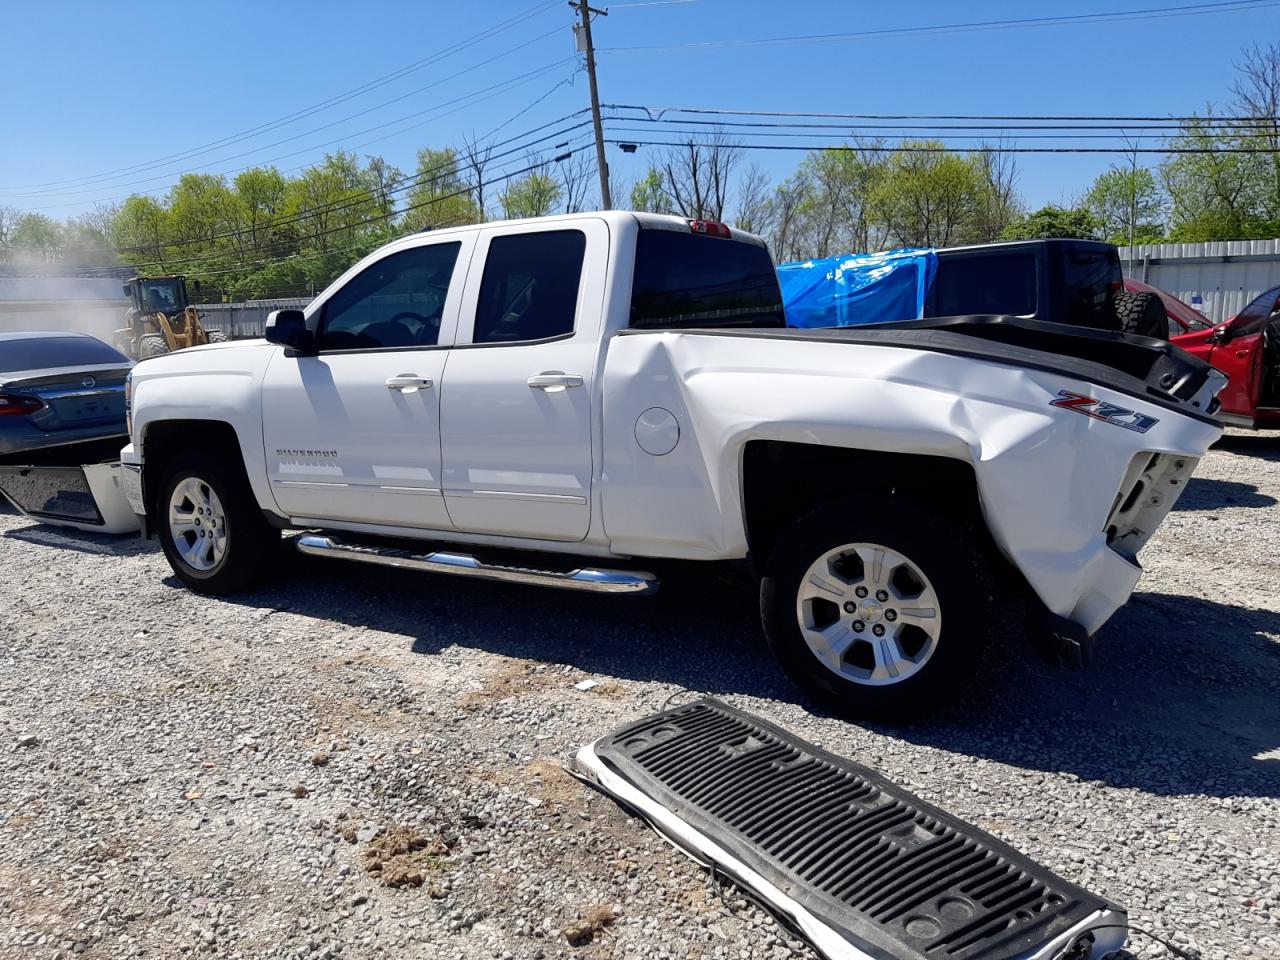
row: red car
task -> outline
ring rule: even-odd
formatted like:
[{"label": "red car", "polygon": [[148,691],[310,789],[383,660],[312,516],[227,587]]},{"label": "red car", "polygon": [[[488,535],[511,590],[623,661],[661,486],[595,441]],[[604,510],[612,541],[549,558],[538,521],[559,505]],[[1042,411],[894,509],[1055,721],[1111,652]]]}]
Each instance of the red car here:
[{"label": "red car", "polygon": [[1219,396],[1221,407],[1217,417],[1229,425],[1257,429],[1280,429],[1280,286],[1269,289],[1224,323],[1214,325],[1192,308],[1171,295],[1136,281],[1125,280],[1127,290],[1156,292],[1161,298],[1170,317],[1171,342],[1210,363],[1228,376],[1229,382]]}]

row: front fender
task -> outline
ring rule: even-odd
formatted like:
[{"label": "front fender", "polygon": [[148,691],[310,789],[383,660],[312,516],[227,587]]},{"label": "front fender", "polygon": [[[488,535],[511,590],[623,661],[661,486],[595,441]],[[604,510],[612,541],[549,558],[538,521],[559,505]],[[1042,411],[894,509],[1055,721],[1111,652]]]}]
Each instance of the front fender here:
[{"label": "front fender", "polygon": [[234,430],[252,490],[261,508],[273,511],[277,509],[266,479],[266,465],[262,439],[261,386],[265,369],[273,348],[261,343],[182,351],[145,361],[134,368],[131,403],[133,416],[131,442],[145,461],[147,433],[155,424],[172,421],[209,421],[226,423]]}]

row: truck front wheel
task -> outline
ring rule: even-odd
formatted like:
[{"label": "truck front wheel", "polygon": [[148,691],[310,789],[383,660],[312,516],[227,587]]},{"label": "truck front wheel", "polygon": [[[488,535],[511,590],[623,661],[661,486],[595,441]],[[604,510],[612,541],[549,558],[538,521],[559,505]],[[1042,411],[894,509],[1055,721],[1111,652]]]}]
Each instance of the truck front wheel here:
[{"label": "truck front wheel", "polygon": [[165,469],[158,493],[156,526],[164,553],[177,576],[193,591],[212,594],[227,594],[248,586],[265,571],[280,542],[280,533],[265,522],[242,470],[222,459],[194,453],[180,455]]},{"label": "truck front wheel", "polygon": [[785,670],[802,688],[839,713],[852,716],[904,720],[920,718],[957,694],[976,672],[988,640],[991,615],[989,579],[974,530],[967,524],[929,514],[917,504],[886,498],[873,501],[849,499],[826,504],[800,520],[785,533],[771,555],[761,585],[761,613],[767,640]]}]

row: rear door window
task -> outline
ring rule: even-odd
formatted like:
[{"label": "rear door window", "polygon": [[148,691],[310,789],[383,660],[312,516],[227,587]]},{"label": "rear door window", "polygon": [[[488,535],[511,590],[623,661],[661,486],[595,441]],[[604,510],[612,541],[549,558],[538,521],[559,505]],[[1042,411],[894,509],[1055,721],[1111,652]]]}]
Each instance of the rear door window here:
[{"label": "rear door window", "polygon": [[494,237],[490,242],[478,299],[473,336],[473,343],[513,343],[545,340],[573,333],[587,238],[580,229],[528,233]]},{"label": "rear door window", "polygon": [[929,298],[932,307],[926,311],[932,316],[997,315],[1027,316],[1035,314],[1037,301],[1036,258],[1031,252],[1011,252],[976,256],[941,257]]},{"label": "rear door window", "polygon": [[785,327],[786,321],[776,270],[766,248],[756,244],[671,230],[648,228],[639,231],[634,272],[630,324],[632,328],[665,329],[721,327]]}]

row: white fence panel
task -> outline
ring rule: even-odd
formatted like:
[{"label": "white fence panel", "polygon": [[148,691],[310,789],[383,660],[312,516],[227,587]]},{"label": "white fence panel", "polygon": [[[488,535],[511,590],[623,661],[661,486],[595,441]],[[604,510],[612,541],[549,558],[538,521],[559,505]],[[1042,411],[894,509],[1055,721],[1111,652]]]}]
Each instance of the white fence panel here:
[{"label": "white fence panel", "polygon": [[230,303],[198,304],[197,308],[207,330],[225,332],[231,339],[243,339],[263,336],[267,317],[272,311],[280,309],[304,309],[312,300],[304,297]]},{"label": "white fence panel", "polygon": [[1195,307],[1216,323],[1229,319],[1261,293],[1280,284],[1280,239],[1268,240],[1226,241],[1199,243],[1146,245],[1119,248],[1125,274],[1164,290]]}]

